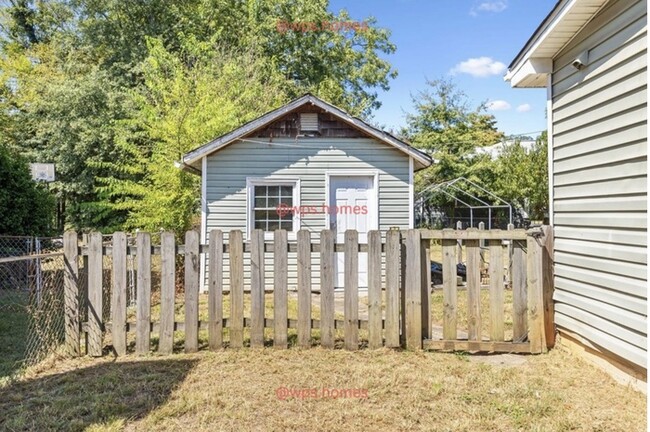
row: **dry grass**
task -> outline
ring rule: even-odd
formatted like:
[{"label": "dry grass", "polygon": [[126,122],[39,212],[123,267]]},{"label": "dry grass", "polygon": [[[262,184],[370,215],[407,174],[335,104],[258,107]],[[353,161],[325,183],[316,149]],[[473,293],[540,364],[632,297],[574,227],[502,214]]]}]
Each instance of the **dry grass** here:
[{"label": "dry grass", "polygon": [[[95,360],[84,358],[41,367],[22,380],[0,389],[0,430],[82,430],[105,431],[129,430],[264,431],[304,430],[320,431],[345,430],[399,431],[403,430],[516,431],[646,431],[645,396],[612,382],[609,377],[568,353],[557,349],[547,355],[527,356],[524,364],[514,367],[494,366],[474,361],[475,357],[459,354],[362,350],[358,352],[292,349],[282,351],[267,349],[222,350],[191,355],[153,356],[142,359],[133,356]],[[358,389],[368,397],[329,398],[321,396],[323,389]],[[301,397],[277,398],[276,389],[306,390]]]}]

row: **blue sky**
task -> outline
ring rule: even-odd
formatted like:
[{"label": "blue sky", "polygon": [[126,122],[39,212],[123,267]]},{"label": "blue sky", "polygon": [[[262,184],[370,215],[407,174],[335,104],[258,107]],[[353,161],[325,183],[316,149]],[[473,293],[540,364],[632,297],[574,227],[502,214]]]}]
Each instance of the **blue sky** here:
[{"label": "blue sky", "polygon": [[388,129],[398,129],[405,124],[404,113],[412,110],[411,95],[426,88],[425,79],[452,78],[476,105],[484,101],[492,102],[490,113],[495,115],[498,128],[508,134],[529,134],[546,129],[545,107],[546,89],[513,89],[503,79],[505,69],[555,4],[555,0],[330,0],[330,10],[336,12],[346,8],[354,21],[373,16],[377,19],[377,25],[392,30],[391,41],[397,45],[396,53],[386,57],[398,71],[398,77],[391,81],[390,91],[378,93],[382,106],[375,114],[373,120]]}]

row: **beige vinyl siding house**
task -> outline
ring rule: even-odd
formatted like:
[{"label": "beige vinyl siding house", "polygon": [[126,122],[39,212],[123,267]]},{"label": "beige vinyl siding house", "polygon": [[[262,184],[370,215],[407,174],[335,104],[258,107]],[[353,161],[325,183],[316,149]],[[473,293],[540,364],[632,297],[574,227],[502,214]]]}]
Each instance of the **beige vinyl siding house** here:
[{"label": "beige vinyl siding house", "polygon": [[[413,175],[415,170],[429,166],[432,161],[429,157],[383,131],[378,130],[311,95],[305,95],[184,156],[183,163],[186,169],[195,170],[202,175],[202,201],[203,207],[201,233],[203,242],[209,241],[209,232],[214,229],[222,230],[227,241],[230,230],[241,230],[246,241],[254,228],[265,229],[265,239],[272,241],[274,228],[287,229],[289,241],[295,240],[298,229],[310,230],[312,242],[318,242],[321,229],[335,229],[339,238],[346,227],[360,231],[360,241],[364,241],[364,233],[373,229],[386,231],[392,228],[407,229],[413,227]],[[330,209],[345,199],[342,209],[350,199],[360,200],[360,209],[366,209],[367,214],[348,214]],[[297,281],[295,253],[289,252],[289,288],[295,287]],[[312,289],[319,289],[319,264],[317,254],[312,255]],[[272,253],[268,253],[265,266],[267,289],[272,289],[273,273]],[[228,262],[224,268],[224,288],[229,289]],[[203,282],[208,275],[205,257],[202,264]],[[245,267],[245,285],[249,282],[249,269]],[[291,207],[302,210],[288,214]],[[287,206],[286,210],[278,209],[279,204]]]},{"label": "beige vinyl siding house", "polygon": [[563,338],[576,342],[644,382],[647,375],[647,33],[647,0],[564,0],[559,2],[510,66],[506,79],[515,87],[546,87],[548,96],[550,197],[550,215],[555,234],[554,258],[555,264],[555,322]]}]

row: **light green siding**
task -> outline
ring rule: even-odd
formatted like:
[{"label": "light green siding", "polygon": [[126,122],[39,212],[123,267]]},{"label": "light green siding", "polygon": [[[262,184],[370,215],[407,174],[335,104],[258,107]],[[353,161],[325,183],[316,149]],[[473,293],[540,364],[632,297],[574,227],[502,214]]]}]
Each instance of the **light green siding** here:
[{"label": "light green siding", "polygon": [[[207,208],[206,221],[207,233],[212,229],[220,229],[226,232],[237,229],[242,230],[247,238],[247,197],[246,178],[287,179],[300,179],[300,206],[320,206],[329,202],[326,196],[326,173],[346,172],[378,174],[378,226],[382,232],[396,226],[403,230],[409,228],[410,200],[409,193],[409,156],[393,147],[369,138],[319,138],[273,139],[271,144],[265,143],[263,138],[255,138],[232,144],[207,157],[206,186]],[[326,214],[305,214],[301,220],[301,228],[312,231],[312,241],[317,241],[320,231],[326,228]],[[266,261],[266,289],[272,289],[272,254],[268,253]],[[295,266],[295,254],[289,254],[289,287],[295,286],[296,281]],[[312,262],[312,287],[318,289],[319,263],[315,253]],[[229,276],[227,266],[224,273],[226,290],[228,288]],[[248,283],[248,269],[246,269],[246,283]],[[289,240],[296,238],[290,234]]]},{"label": "light green siding", "polygon": [[[601,350],[611,352],[635,364],[646,367],[647,341],[647,248],[647,1],[620,0],[610,2],[555,58],[552,78],[553,208],[555,231],[555,284],[556,322],[558,326],[582,337]],[[586,49],[589,53],[587,66],[579,71],[570,64]]]}]

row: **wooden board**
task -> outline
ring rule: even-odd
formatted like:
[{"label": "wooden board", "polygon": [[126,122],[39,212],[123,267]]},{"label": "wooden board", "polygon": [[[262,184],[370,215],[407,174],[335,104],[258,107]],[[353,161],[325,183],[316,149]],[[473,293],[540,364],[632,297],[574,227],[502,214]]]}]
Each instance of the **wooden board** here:
[{"label": "wooden board", "polygon": [[209,236],[209,268],[208,272],[209,276],[208,287],[208,339],[209,347],[212,351],[221,348],[223,343],[223,232],[219,230],[211,230]]},{"label": "wooden board", "polygon": [[297,234],[297,273],[298,317],[297,340],[298,346],[303,347],[311,347],[311,247],[310,232],[307,230],[299,230]]},{"label": "wooden board", "polygon": [[542,229],[544,234],[543,241],[542,252],[543,298],[544,312],[545,346],[551,349],[555,344],[555,327],[553,294],[554,290],[554,241],[553,228],[550,226],[543,226]]},{"label": "wooden board", "polygon": [[64,258],[64,304],[65,326],[65,344],[68,355],[75,357],[81,355],[80,346],[79,280],[78,251],[78,240],[76,231],[66,231],[63,236]]},{"label": "wooden board", "polygon": [[389,230],[386,234],[386,325],[385,334],[387,347],[396,348],[400,346],[400,275],[401,269],[400,256],[401,248],[400,239],[401,235],[399,230]]},{"label": "wooden board", "polygon": [[468,339],[471,341],[482,341],[481,329],[482,327],[480,306],[481,300],[480,296],[481,282],[480,268],[481,264],[479,240],[465,240],[467,260],[466,267],[466,271],[468,318]]},{"label": "wooden board", "polygon": [[98,357],[102,355],[103,335],[102,327],[103,323],[103,268],[102,245],[102,235],[98,232],[93,232],[89,234],[88,255],[88,319],[87,348],[89,356]]},{"label": "wooden board", "polygon": [[531,353],[530,345],[526,343],[498,342],[484,342],[460,340],[425,340],[423,345],[425,349],[449,351],[487,352],[518,353]]},{"label": "wooden board", "polygon": [[358,252],[358,232],[355,230],[348,230],[345,232],[344,273],[344,319],[345,323],[344,336],[344,345],[347,350],[358,350],[358,311],[359,307],[358,288],[359,267]]},{"label": "wooden board", "polygon": [[232,230],[229,234],[229,244],[230,248],[229,253],[230,264],[231,300],[231,311],[230,315],[232,322],[230,329],[230,347],[239,348],[243,348],[243,332],[244,318],[243,314],[244,304],[244,276],[243,253],[243,236],[241,230]]},{"label": "wooden board", "polygon": [[264,305],[265,285],[264,262],[264,231],[260,229],[254,229],[251,234],[250,274],[251,280],[251,332],[250,341],[251,347],[255,347],[260,348],[264,346]]},{"label": "wooden board", "polygon": [[121,356],[126,354],[126,295],[126,251],[127,244],[125,232],[114,232],[112,239],[113,246],[112,267],[111,315],[112,327],[111,336],[114,350],[116,355]]},{"label": "wooden board", "polygon": [[320,300],[321,310],[320,330],[321,344],[324,348],[334,348],[335,334],[334,326],[335,316],[334,286],[335,284],[335,255],[334,250],[335,236],[335,232],[331,230],[323,230],[320,237],[321,255],[321,296]]},{"label": "wooden board", "polygon": [[161,235],[161,310],[158,351],[162,354],[171,354],[173,350],[174,339],[175,291],[175,267],[176,263],[175,240],[175,236],[173,232],[163,232]]},{"label": "wooden board", "polygon": [[200,275],[199,252],[199,246],[200,242],[198,232],[192,230],[186,232],[185,239],[185,263],[184,267],[185,289],[184,295],[185,303],[185,338],[184,349],[186,353],[190,353],[198,351],[198,325],[199,317],[198,313],[199,303],[199,279]]},{"label": "wooden board", "polygon": [[150,349],[150,333],[151,311],[151,234],[143,232],[138,232],[136,236],[136,245],[138,249],[137,260],[137,275],[136,288],[137,292],[136,325],[136,354],[143,355],[148,353]]},{"label": "wooden board", "polygon": [[490,321],[490,341],[504,341],[504,322],[505,318],[504,299],[504,276],[503,249],[501,240],[489,240],[488,244],[490,256],[489,266],[490,290],[490,305],[489,309]]},{"label": "wooden board", "polygon": [[529,328],[528,335],[532,353],[541,353],[546,351],[546,346],[544,325],[543,285],[541,245],[538,242],[542,241],[533,236],[529,236],[527,242],[527,274],[528,308],[528,324]]},{"label": "wooden board", "polygon": [[406,348],[410,350],[422,349],[422,313],[421,284],[422,280],[421,275],[421,240],[419,230],[409,229],[406,235],[406,255],[405,306],[404,315],[406,330]]},{"label": "wooden board", "polygon": [[368,342],[369,348],[375,349],[383,347],[382,328],[382,288],[381,284],[382,278],[382,265],[381,234],[379,231],[372,230],[368,232],[368,244],[369,248],[368,257]]},{"label": "wooden board", "polygon": [[423,338],[430,338],[432,335],[432,317],[431,312],[432,294],[431,273],[430,268],[431,262],[430,258],[431,246],[431,239],[421,240],[421,298],[422,310],[421,314],[422,318],[422,334]]},{"label": "wooden board", "polygon": [[523,342],[527,336],[527,282],[526,253],[525,249],[526,245],[524,241],[514,241],[513,250],[512,275],[513,305],[513,341],[518,342]]},{"label": "wooden board", "polygon": [[274,291],[273,295],[274,299],[274,347],[283,349],[287,348],[288,342],[287,322],[288,320],[288,304],[287,291],[288,265],[287,230],[276,230],[274,233],[274,277]]},{"label": "wooden board", "polygon": [[457,274],[456,251],[457,244],[456,240],[450,239],[444,239],[442,242],[443,292],[443,339],[453,340],[457,338]]}]

